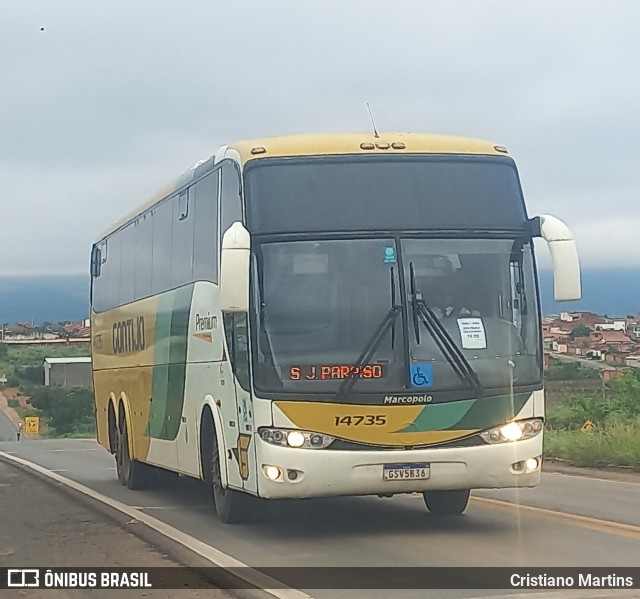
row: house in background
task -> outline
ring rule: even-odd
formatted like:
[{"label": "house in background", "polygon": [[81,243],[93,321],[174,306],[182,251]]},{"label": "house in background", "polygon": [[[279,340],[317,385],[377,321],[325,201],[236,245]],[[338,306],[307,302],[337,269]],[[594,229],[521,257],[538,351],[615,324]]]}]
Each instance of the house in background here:
[{"label": "house in background", "polygon": [[44,358],[44,382],[45,386],[54,386],[66,388],[77,387],[92,387],[92,369],[90,357],[71,357],[67,358]]},{"label": "house in background", "polygon": [[613,322],[603,323],[595,323],[594,327],[596,331],[619,331],[626,332],[627,323],[626,320],[614,320]]}]

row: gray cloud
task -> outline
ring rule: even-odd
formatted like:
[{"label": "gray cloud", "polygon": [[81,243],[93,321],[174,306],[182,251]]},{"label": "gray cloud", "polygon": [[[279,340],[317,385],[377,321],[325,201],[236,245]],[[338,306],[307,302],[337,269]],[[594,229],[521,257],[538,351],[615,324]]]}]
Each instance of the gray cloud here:
[{"label": "gray cloud", "polygon": [[635,28],[640,12],[637,2],[564,2],[508,3],[495,1],[443,3],[323,0],[319,3],[247,1],[239,3],[156,1],[51,2],[36,0],[5,5],[0,26],[0,169],[3,233],[0,237],[0,274],[36,272],[86,272],[90,242],[108,226],[199,159],[209,156],[222,144],[238,139],[310,131],[369,130],[365,101],[371,101],[379,130],[412,130],[488,138],[507,146],[517,161],[531,214],[549,212],[566,220],[574,228],[584,266],[639,265],[637,235],[640,217],[634,209],[640,178],[636,140],[639,128],[640,84],[636,76],[640,44]]}]

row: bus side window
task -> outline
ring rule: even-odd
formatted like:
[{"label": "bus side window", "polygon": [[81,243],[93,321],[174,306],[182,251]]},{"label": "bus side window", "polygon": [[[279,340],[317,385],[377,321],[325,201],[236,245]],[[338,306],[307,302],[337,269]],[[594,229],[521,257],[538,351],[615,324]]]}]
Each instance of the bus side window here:
[{"label": "bus side window", "polygon": [[224,328],[233,372],[242,388],[249,391],[249,347],[248,338],[247,313],[224,313]]},{"label": "bus side window", "polygon": [[157,294],[161,293],[171,288],[171,269],[172,227],[173,209],[171,200],[162,203],[154,209],[153,220],[153,237],[152,276],[152,293]]},{"label": "bus side window", "polygon": [[122,230],[118,234],[121,240],[121,257],[119,298],[118,305],[124,305],[134,301],[134,289],[136,261],[135,263],[136,245],[137,225],[135,222],[128,225]]},{"label": "bus side window", "polygon": [[135,274],[134,287],[134,295],[136,300],[146,297],[152,294],[152,282],[153,222],[153,212],[149,211],[139,218],[136,222]]},{"label": "bus side window", "polygon": [[172,229],[171,246],[172,250],[171,269],[171,286],[175,288],[188,283],[192,281],[193,259],[194,220],[190,204],[194,203],[189,190],[185,190],[178,197],[173,199]]},{"label": "bus side window", "polygon": [[215,170],[199,181],[190,189],[189,204],[189,210],[193,212],[194,227],[193,248],[193,280],[218,281],[218,243],[217,238],[218,216],[218,190],[219,170]]},{"label": "bus side window", "polygon": [[116,232],[107,239],[107,245],[108,259],[106,263],[103,262],[102,275],[98,280],[102,285],[102,304],[101,309],[104,310],[118,306],[120,301],[120,279],[121,257],[122,241],[120,233]]},{"label": "bus side window", "polygon": [[222,176],[221,197],[221,238],[232,223],[238,221],[242,222],[242,208],[240,190],[240,181],[238,172],[231,162],[223,165],[221,172]]}]

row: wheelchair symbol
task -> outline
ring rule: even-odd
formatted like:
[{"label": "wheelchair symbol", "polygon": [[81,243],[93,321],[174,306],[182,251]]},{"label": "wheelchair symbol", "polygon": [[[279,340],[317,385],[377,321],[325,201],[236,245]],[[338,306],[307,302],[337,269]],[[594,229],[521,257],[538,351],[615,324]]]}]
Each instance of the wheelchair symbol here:
[{"label": "wheelchair symbol", "polygon": [[432,387],[432,364],[412,364],[410,376],[412,386],[417,387]]}]

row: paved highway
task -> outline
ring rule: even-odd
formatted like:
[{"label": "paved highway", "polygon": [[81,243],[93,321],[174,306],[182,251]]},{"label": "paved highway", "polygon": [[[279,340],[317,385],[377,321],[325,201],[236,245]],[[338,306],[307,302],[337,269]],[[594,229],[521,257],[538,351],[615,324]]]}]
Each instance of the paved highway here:
[{"label": "paved highway", "polygon": [[2,410],[0,410],[0,442],[5,441],[10,441],[16,439],[17,426],[6,416]]},{"label": "paved highway", "polygon": [[[143,512],[247,564],[255,566],[489,566],[548,567],[552,566],[607,567],[640,566],[640,484],[545,473],[541,487],[531,490],[477,492],[464,517],[441,521],[427,513],[420,495],[398,496],[392,499],[348,498],[282,502],[274,505],[268,518],[253,524],[225,525],[216,521],[206,492],[198,482],[185,479],[169,488],[132,492],[121,486],[116,478],[113,458],[93,441],[68,440],[62,441],[0,442],[0,451],[31,461]],[[469,597],[496,595],[495,591],[449,591],[410,590],[393,592],[393,597]],[[544,592],[539,598],[638,596],[639,591],[605,591],[562,591]],[[317,599],[334,599],[359,596],[357,591],[306,590]],[[388,597],[389,591],[366,591],[370,599]],[[516,597],[516,591],[502,591],[506,595]]]}]

